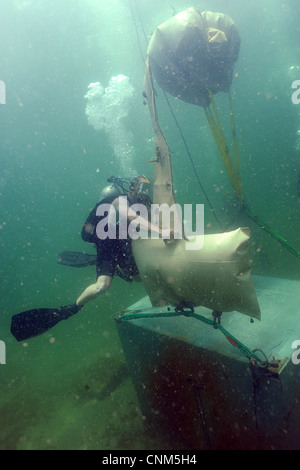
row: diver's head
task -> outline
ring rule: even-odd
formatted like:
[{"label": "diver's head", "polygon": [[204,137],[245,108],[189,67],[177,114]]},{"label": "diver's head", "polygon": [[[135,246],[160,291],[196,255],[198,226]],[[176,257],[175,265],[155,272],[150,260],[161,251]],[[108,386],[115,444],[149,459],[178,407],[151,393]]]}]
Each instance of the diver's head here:
[{"label": "diver's head", "polygon": [[134,201],[139,203],[148,202],[150,198],[150,182],[147,177],[143,176],[136,176],[131,179],[129,187],[129,192],[128,194]]}]

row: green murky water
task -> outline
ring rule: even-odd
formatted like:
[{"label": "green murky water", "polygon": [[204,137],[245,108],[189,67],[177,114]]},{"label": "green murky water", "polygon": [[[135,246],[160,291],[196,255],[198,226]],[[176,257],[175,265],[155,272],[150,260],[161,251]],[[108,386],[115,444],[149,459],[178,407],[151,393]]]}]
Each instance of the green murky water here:
[{"label": "green murky water", "polygon": [[[6,364],[0,365],[0,449],[173,449],[174,443],[146,431],[112,316],[145,295],[143,287],[115,279],[109,293],[96,300],[74,317],[60,324],[50,332],[22,344],[16,343],[9,330],[11,316],[17,312],[41,306],[55,306],[72,303],[95,276],[94,267],[78,269],[57,265],[56,257],[60,251],[88,249],[80,237],[81,226],[110,175],[125,176],[124,171],[152,175],[153,168],[147,161],[153,157],[153,133],[148,110],[142,99],[144,65],[142,59],[146,54],[147,42],[158,24],[191,5],[185,1],[105,0],[2,0],[0,7],[0,39],[1,47],[0,78],[6,85],[6,104],[0,104],[0,207],[1,293],[0,338],[6,344]],[[294,78],[289,71],[290,66],[300,66],[298,51],[300,32],[298,23],[299,7],[296,0],[278,1],[276,10],[271,0],[247,2],[243,0],[201,2],[200,8],[224,12],[234,19],[243,40],[232,90],[244,192],[250,208],[299,251],[299,179],[300,171],[299,154],[300,110],[291,101],[291,83]],[[202,109],[171,99],[178,121],[189,147],[198,175],[225,229],[236,224],[249,225],[252,230],[250,253],[255,273],[299,279],[299,260],[242,214],[237,219],[235,199],[210,132]],[[99,80],[106,87],[111,77],[119,74],[128,76],[134,89],[122,135],[131,151],[127,155],[118,154],[116,141],[104,130],[98,132],[88,124],[85,112],[87,86]],[[156,89],[160,121],[167,136],[172,154],[173,173],[178,202],[207,204],[182,141],[161,91]],[[224,96],[219,95],[217,101],[222,120],[228,123],[228,106]],[[220,230],[210,211],[205,211],[206,232]]]}]

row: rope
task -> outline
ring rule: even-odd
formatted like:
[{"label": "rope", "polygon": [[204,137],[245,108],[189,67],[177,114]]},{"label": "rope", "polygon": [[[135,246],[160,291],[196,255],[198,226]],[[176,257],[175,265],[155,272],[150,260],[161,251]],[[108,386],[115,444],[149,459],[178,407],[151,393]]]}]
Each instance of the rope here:
[{"label": "rope", "polygon": [[[140,36],[138,30],[137,24],[135,19],[132,5],[131,0],[129,0],[129,4],[132,18],[135,28],[137,39],[139,47],[140,54],[142,59],[142,62],[145,63],[145,60],[143,51],[140,40]],[[135,5],[140,22],[141,27],[144,35],[144,38],[147,44],[147,41],[145,33],[141,19],[138,8],[136,3],[135,1]]]},{"label": "rope", "polygon": [[[237,347],[244,356],[250,361],[252,365],[257,365],[262,368],[266,368],[268,364],[267,360],[262,361],[255,353],[236,338],[223,327],[220,320],[221,312],[215,311],[212,312],[214,319],[212,320],[194,312],[193,310],[189,311],[181,309],[165,312],[155,312],[151,309],[140,309],[120,312],[116,318],[119,321],[127,320],[125,321],[147,318],[166,318],[177,317],[182,315],[199,320],[221,331],[226,338],[233,347]],[[264,356],[265,360],[266,356]]]},{"label": "rope", "polygon": [[230,113],[230,117],[232,132],[233,140],[235,155],[236,166],[238,177],[241,178],[240,173],[239,155],[238,150],[237,141],[235,124],[234,117],[232,102],[231,96],[230,92],[228,93],[229,101]]},{"label": "rope", "polygon": [[300,251],[293,247],[287,240],[282,237],[276,232],[273,230],[264,222],[257,216],[252,213],[246,204],[245,205],[244,203],[243,208],[247,216],[253,221],[263,230],[279,243],[291,253],[298,258],[300,258]]}]

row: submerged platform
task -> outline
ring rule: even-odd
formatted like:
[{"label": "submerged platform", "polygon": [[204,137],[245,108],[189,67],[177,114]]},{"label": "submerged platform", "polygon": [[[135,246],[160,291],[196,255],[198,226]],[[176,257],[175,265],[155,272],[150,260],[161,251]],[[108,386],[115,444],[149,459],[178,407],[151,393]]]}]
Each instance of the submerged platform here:
[{"label": "submerged platform", "polygon": [[[159,309],[151,309],[150,299],[146,297],[130,307],[127,312],[140,310],[149,313],[149,318],[127,319],[126,313],[116,316],[116,323],[129,369],[137,394],[142,412],[148,424],[172,435],[183,444],[184,448],[197,449],[300,449],[300,365],[294,359],[300,357],[292,346],[294,341],[300,340],[300,281],[259,276],[253,276],[262,315],[261,322],[236,312],[224,313],[221,318],[221,325],[251,351],[263,360],[258,366],[229,342],[221,331],[202,321],[184,315],[167,317],[151,317],[151,312],[157,313]],[[194,312],[212,320],[212,311],[205,308],[198,308]],[[170,310],[165,308],[160,311],[166,315]],[[264,362],[267,357],[268,365]]]}]

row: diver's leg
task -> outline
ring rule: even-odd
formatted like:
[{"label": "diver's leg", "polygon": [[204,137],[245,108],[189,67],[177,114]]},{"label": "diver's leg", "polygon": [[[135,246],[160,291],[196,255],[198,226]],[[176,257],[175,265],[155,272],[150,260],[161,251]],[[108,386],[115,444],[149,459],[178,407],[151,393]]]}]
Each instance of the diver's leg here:
[{"label": "diver's leg", "polygon": [[139,271],[134,259],[131,246],[131,242],[127,240],[121,240],[118,240],[119,244],[118,249],[118,253],[117,257],[118,263],[118,267],[126,278],[130,279],[137,282],[141,282],[141,277],[140,279]]},{"label": "diver's leg", "polygon": [[94,299],[109,289],[111,285],[113,277],[115,273],[116,265],[116,260],[115,251],[117,244],[118,240],[110,239],[108,238],[104,240],[99,240],[96,246],[97,252],[96,270],[97,274],[97,279],[95,283],[87,287],[77,300],[76,303],[79,306],[83,306],[88,302]]},{"label": "diver's leg", "polygon": [[77,306],[82,306],[94,299],[109,289],[112,281],[112,276],[104,275],[100,275],[97,279],[96,283],[93,284],[87,287],[84,291],[79,297],[76,301]]}]

